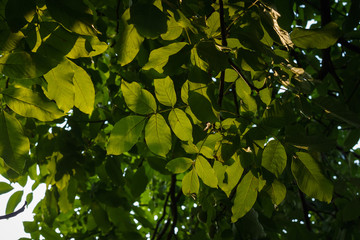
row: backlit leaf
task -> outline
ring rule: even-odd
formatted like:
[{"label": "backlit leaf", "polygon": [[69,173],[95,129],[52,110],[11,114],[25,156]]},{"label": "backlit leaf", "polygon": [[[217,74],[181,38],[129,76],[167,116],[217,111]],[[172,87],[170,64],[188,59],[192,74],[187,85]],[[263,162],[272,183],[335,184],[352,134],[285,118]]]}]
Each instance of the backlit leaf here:
[{"label": "backlit leaf", "polygon": [[281,143],[277,140],[273,140],[269,142],[268,142],[264,150],[262,157],[262,166],[271,172],[277,177],[279,177],[285,168],[286,166],[287,158],[285,150]]},{"label": "backlit leaf", "polygon": [[251,89],[244,79],[240,78],[236,80],[236,92],[238,96],[242,99],[244,106],[244,108],[248,111],[252,112],[256,112],[257,110],[257,105],[255,100],[251,95]]},{"label": "backlit leaf", "polygon": [[303,152],[297,152],[295,157],[293,158],[291,168],[292,172],[301,191],[303,191],[307,195],[316,199],[330,203],[332,198],[333,190],[333,185],[329,180],[324,177],[318,164],[311,156],[310,154]]},{"label": "backlit leaf", "polygon": [[94,108],[95,95],[95,91],[94,86],[90,77],[85,70],[74,63],[70,61],[69,61],[74,72],[73,82],[75,90],[75,106],[81,111],[87,114],[91,114]]},{"label": "backlit leaf", "polygon": [[236,196],[235,194],[234,204],[232,208],[232,215],[231,220],[232,222],[236,222],[239,218],[243,217],[248,211],[250,211],[254,204],[257,198],[257,195],[259,187],[259,179],[254,176],[250,170],[244,177],[241,181],[236,190]]},{"label": "backlit leaf", "polygon": [[41,121],[51,121],[58,118],[64,116],[64,113],[58,109],[55,103],[53,102],[43,100],[38,94],[29,89],[23,88],[6,88],[2,93],[7,104],[14,112],[25,117],[31,117],[36,118]]},{"label": "backlit leaf", "polygon": [[144,39],[142,36],[140,36],[133,24],[129,24],[128,21],[130,18],[130,11],[131,10],[127,9],[122,16],[120,21],[119,28],[119,38],[116,43],[114,47],[116,53],[117,53],[118,57],[117,59],[119,64],[123,66],[131,62],[135,57],[139,51],[141,45]]},{"label": "backlit leaf", "polygon": [[149,57],[149,61],[143,66],[143,70],[149,70],[153,68],[154,69],[158,72],[161,73],[163,72],[163,68],[167,63],[169,59],[170,56],[175,54],[181,50],[188,43],[182,42],[175,42],[177,43],[172,43],[164,47],[162,47],[152,50]]},{"label": "backlit leaf", "polygon": [[202,180],[205,184],[213,188],[217,188],[218,180],[214,170],[206,159],[200,155],[196,158],[195,163],[195,168],[198,175]]},{"label": "backlit leaf", "polygon": [[295,28],[290,35],[291,39],[296,46],[307,49],[310,48],[325,49],[335,44],[340,36],[341,36],[341,32],[338,25],[334,22],[331,22],[322,28],[314,29],[309,29]]},{"label": "backlit leaf", "polygon": [[183,157],[178,157],[180,158],[176,158],[170,161],[166,164],[166,168],[170,170],[171,172],[176,174],[179,173],[185,172],[186,170],[190,168],[190,167],[193,163],[193,160],[189,158]]},{"label": "backlit leaf", "polygon": [[144,128],[145,122],[145,118],[141,116],[131,115],[123,118],[115,124],[110,136],[109,141],[107,148],[107,154],[119,155],[130,150],[137,142]]},{"label": "backlit leaf", "polygon": [[267,192],[271,198],[273,204],[279,205],[284,199],[286,195],[286,188],[284,184],[275,179],[271,185],[271,186],[267,191]]},{"label": "backlit leaf", "polygon": [[50,99],[55,100],[57,104],[57,106],[65,112],[67,112],[74,106],[75,96],[75,88],[73,82],[74,74],[75,74],[71,64],[69,61],[64,61],[44,75],[44,77],[48,83],[47,87],[47,91],[44,91],[46,96]]},{"label": "backlit leaf", "polygon": [[0,32],[0,51],[3,52],[8,52],[13,50],[19,45],[20,41],[20,40],[24,38],[24,34],[21,31],[17,32],[12,32],[8,29],[1,29]]},{"label": "backlit leaf", "polygon": [[199,190],[199,185],[200,187],[198,176],[196,173],[195,169],[193,169],[187,173],[183,178],[182,183],[182,191],[184,195],[189,196],[192,194],[197,194]]},{"label": "backlit leaf", "polygon": [[125,101],[130,110],[131,110],[136,113],[141,114],[146,114],[155,113],[157,108],[155,100],[152,94],[146,90],[142,89],[140,85],[136,82],[128,83],[126,81],[122,81],[121,88],[121,90],[125,99]]},{"label": "backlit leaf", "polygon": [[166,33],[161,34],[161,38],[164,40],[168,40],[169,41],[174,40],[179,37],[182,33],[183,29],[182,28],[176,20],[175,21],[174,15],[171,11],[170,13],[171,17],[168,17],[167,24],[167,29],[168,29]]},{"label": "backlit leaf", "polygon": [[152,152],[158,155],[165,157],[171,148],[172,143],[171,142],[171,133],[170,129],[165,120],[161,114],[155,114],[153,115],[152,115],[145,127],[145,140],[147,145]]},{"label": "backlit leaf", "polygon": [[169,106],[174,107],[175,103],[176,105],[177,98],[176,100],[176,95],[174,87],[174,84],[171,78],[169,77],[167,77],[163,79],[154,79],[154,84],[156,97],[160,103],[166,106]]},{"label": "backlit leaf", "polygon": [[180,140],[185,141],[190,141],[193,139],[192,134],[192,125],[189,119],[185,113],[185,112],[178,108],[175,108],[170,111],[168,118],[171,128],[175,134]]},{"label": "backlit leaf", "polygon": [[14,193],[13,193],[11,197],[9,199],[7,203],[6,210],[6,214],[8,214],[13,213],[16,207],[20,202],[23,194],[23,191],[18,191]]},{"label": "backlit leaf", "polygon": [[106,50],[107,50],[108,46],[105,42],[101,42],[97,37],[93,36],[93,37],[88,36],[86,37],[78,37],[73,47],[70,52],[66,55],[69,59],[70,58],[74,59],[82,57],[91,57],[96,56],[102,53]]}]

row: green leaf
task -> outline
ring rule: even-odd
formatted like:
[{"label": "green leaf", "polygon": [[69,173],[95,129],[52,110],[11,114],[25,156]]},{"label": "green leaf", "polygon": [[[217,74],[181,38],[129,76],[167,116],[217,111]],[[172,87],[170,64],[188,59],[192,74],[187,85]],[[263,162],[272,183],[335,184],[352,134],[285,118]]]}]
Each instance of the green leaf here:
[{"label": "green leaf", "polygon": [[121,90],[125,99],[125,101],[129,109],[136,113],[141,114],[146,114],[155,113],[157,108],[155,99],[154,98],[152,94],[146,90],[142,89],[140,85],[136,82],[128,83],[126,81],[122,81],[121,88]]},{"label": "green leaf", "polygon": [[0,32],[0,51],[3,52],[9,52],[15,49],[19,44],[22,38],[23,39],[24,38],[24,34],[21,31],[17,32],[12,32],[8,29],[1,29]]},{"label": "green leaf", "polygon": [[35,53],[28,53],[24,51],[15,51],[17,52],[5,53],[0,55],[0,72],[5,75],[12,78],[22,79],[35,78],[41,76],[47,72],[51,69],[56,66],[57,63],[55,63],[49,59]]},{"label": "green leaf", "polygon": [[147,38],[155,38],[164,33],[167,32],[167,19],[165,14],[159,9],[152,4],[144,3],[146,4],[138,3],[132,5],[130,9],[130,15],[131,17],[130,22],[135,25],[138,32],[143,36]]},{"label": "green leaf", "polygon": [[8,192],[12,190],[14,188],[9,184],[4,182],[0,182],[0,194],[3,194]]},{"label": "green leaf", "polygon": [[236,196],[235,194],[234,204],[232,208],[232,214],[231,220],[234,224],[238,219],[242,217],[249,211],[250,211],[256,200],[259,187],[259,179],[254,176],[250,170],[244,177],[241,181],[236,190]]},{"label": "green leaf", "polygon": [[214,112],[211,102],[204,96],[203,95],[193,91],[190,91],[189,94],[188,102],[192,112],[199,120],[206,123],[208,122],[213,123],[218,121],[218,118]]},{"label": "green leaf", "polygon": [[196,46],[196,50],[199,57],[207,63],[209,64],[210,71],[211,70],[218,72],[221,70],[223,70],[228,66],[228,62],[227,55],[221,51],[218,50],[215,45],[214,42],[210,41],[200,41]]},{"label": "green leaf", "polygon": [[44,91],[45,95],[50,99],[55,100],[59,108],[65,112],[67,112],[74,106],[75,96],[75,88],[73,82],[74,74],[75,74],[70,61],[62,61],[59,65],[48,72],[44,77],[48,84],[47,87],[47,91]]},{"label": "green leaf", "polygon": [[101,206],[100,204],[94,201],[91,204],[91,213],[97,225],[101,230],[104,233],[108,232],[111,228],[111,224],[109,220],[108,216],[106,212]]},{"label": "green leaf", "polygon": [[119,38],[116,43],[114,47],[115,51],[118,55],[117,59],[119,64],[123,66],[131,62],[135,58],[139,51],[144,38],[140,36],[133,24],[129,24],[128,21],[130,18],[130,9],[127,9],[122,16],[119,25],[119,35],[118,33]]},{"label": "green leaf", "polygon": [[268,142],[264,150],[262,157],[262,166],[268,170],[272,173],[277,177],[279,177],[285,168],[286,166],[287,160],[287,156],[284,148],[281,143],[277,140],[273,140],[269,142]]},{"label": "green leaf", "polygon": [[272,100],[271,93],[272,95],[272,89],[270,88],[266,88],[264,89],[259,91],[259,95],[261,100],[267,105],[271,105],[270,104]]},{"label": "green leaf", "polygon": [[213,167],[216,173],[218,180],[218,184],[221,189],[225,192],[228,197],[230,197],[231,192],[238,183],[241,177],[244,170],[240,163],[239,156],[235,155],[231,158],[235,161],[230,166],[224,165],[218,161],[214,161],[214,165]]},{"label": "green leaf", "polygon": [[175,134],[180,140],[185,141],[192,141],[193,137],[192,136],[192,125],[185,112],[180,109],[176,108],[175,108],[170,111],[168,118],[171,128]]},{"label": "green leaf", "polygon": [[142,69],[145,70],[155,69],[158,73],[163,73],[163,68],[167,63],[169,59],[170,56],[175,54],[180,51],[183,47],[187,45],[187,43],[183,42],[175,42],[177,43],[172,43],[164,47],[162,47],[152,50],[149,57],[149,61],[144,65]]},{"label": "green leaf", "polygon": [[7,104],[13,111],[22,116],[27,117],[31,117],[36,118],[41,121],[51,121],[55,119],[59,118],[65,115],[62,111],[59,110],[54,102],[46,101],[41,98],[38,94],[29,89],[23,88],[7,88],[2,92],[4,99]]},{"label": "green leaf", "polygon": [[218,31],[220,27],[220,16],[219,12],[215,11],[214,11],[206,21],[207,27],[208,27],[205,31],[209,39],[210,38],[217,36],[215,35],[220,35],[219,31]]},{"label": "green leaf", "polygon": [[173,82],[171,78],[169,77],[165,77],[167,78],[159,79],[154,79],[154,84],[156,97],[160,103],[166,106],[174,107],[174,104],[175,106],[177,100]]},{"label": "green leaf", "polygon": [[5,8],[5,14],[6,20],[12,32],[17,32],[27,24],[32,21],[33,18],[35,14],[36,8],[35,0],[13,0],[11,1],[7,1]]},{"label": "green leaf", "polygon": [[301,191],[310,197],[316,198],[316,199],[330,203],[332,198],[333,190],[333,186],[331,182],[327,179],[324,176],[321,172],[321,170],[316,161],[312,158],[310,154],[303,152],[297,152],[295,157],[293,158],[291,168],[293,174]]},{"label": "green leaf", "polygon": [[236,92],[239,97],[243,100],[243,103],[245,110],[252,112],[256,112],[257,110],[257,105],[255,100],[251,95],[251,89],[244,79],[240,78],[236,80]]},{"label": "green leaf", "polygon": [[176,158],[170,161],[166,164],[166,168],[170,170],[171,172],[176,174],[178,173],[182,173],[189,169],[192,164],[193,164],[193,160],[189,158],[183,157],[178,157],[180,158]]},{"label": "green leaf", "polygon": [[130,185],[131,192],[134,197],[138,197],[144,192],[149,181],[149,180],[146,174],[144,166],[141,166],[135,173],[132,177],[131,181],[130,182],[131,187]]},{"label": "green leaf", "polygon": [[95,36],[99,32],[94,28],[93,21],[93,16],[91,11],[82,1],[62,0],[64,1],[50,0],[46,0],[46,5],[48,10],[53,18],[60,23],[66,28],[78,34],[83,35]]},{"label": "green leaf", "polygon": [[198,175],[202,180],[205,184],[213,188],[217,188],[218,180],[214,170],[206,159],[200,155],[199,155],[195,161],[195,168]]},{"label": "green leaf", "polygon": [[279,205],[285,198],[286,194],[286,188],[284,184],[275,179],[271,185],[271,186],[267,191],[267,192],[271,198],[273,204]]},{"label": "green leaf", "polygon": [[119,155],[130,150],[137,142],[144,128],[145,122],[145,117],[133,115],[121,119],[115,124],[110,136],[109,141],[107,148],[107,154]]},{"label": "green leaf", "polygon": [[161,114],[155,114],[153,115],[152,115],[145,127],[145,140],[147,145],[152,152],[158,155],[165,157],[171,148],[172,143],[171,140],[171,133],[170,129],[165,120]]},{"label": "green leaf", "polygon": [[199,191],[199,185],[200,187],[198,176],[196,173],[195,169],[193,169],[187,173],[183,178],[182,183],[182,191],[184,195],[189,196],[193,194],[197,194]]},{"label": "green leaf", "polygon": [[24,191],[18,191],[14,193],[13,193],[11,197],[9,199],[6,208],[6,214],[8,214],[13,213],[16,207],[20,202],[22,198],[23,192]]},{"label": "green leaf", "polygon": [[341,32],[338,25],[334,22],[331,22],[322,28],[314,29],[309,29],[295,28],[290,35],[291,39],[296,46],[306,49],[310,48],[325,49],[335,44],[340,36],[341,36]]},{"label": "green leaf", "polygon": [[[87,36],[88,37],[78,37],[73,47],[70,52],[66,55],[69,58],[74,59],[84,57],[93,57],[98,55],[106,51],[108,47],[108,45],[104,42],[99,41],[99,40],[96,36],[91,37]],[[89,44],[91,49],[87,49]]]},{"label": "green leaf", "polygon": [[74,63],[70,61],[69,61],[74,72],[73,85],[74,83],[75,91],[75,106],[81,111],[87,114],[91,114],[94,108],[95,96],[95,91],[94,86],[90,77],[85,70],[80,67]]},{"label": "green leaf", "polygon": [[225,71],[225,82],[235,82],[239,77],[238,73],[235,70],[227,68]]},{"label": "green leaf", "polygon": [[40,230],[40,234],[45,238],[43,239],[46,239],[61,240],[62,238],[54,229],[50,228],[45,225],[46,226],[42,226]]},{"label": "green leaf", "polygon": [[170,17],[168,17],[167,24],[167,29],[168,29],[166,33],[161,34],[161,38],[164,40],[171,41],[177,39],[182,33],[183,29],[175,19],[173,13],[168,11],[170,13]]}]

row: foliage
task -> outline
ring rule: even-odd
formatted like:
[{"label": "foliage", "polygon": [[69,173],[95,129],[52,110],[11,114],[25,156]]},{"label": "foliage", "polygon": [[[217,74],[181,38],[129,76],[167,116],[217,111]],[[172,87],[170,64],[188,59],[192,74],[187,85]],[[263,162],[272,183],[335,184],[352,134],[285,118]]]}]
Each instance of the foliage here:
[{"label": "foliage", "polygon": [[[95,0],[2,0],[1,4],[0,75],[0,173],[12,182],[18,182],[24,186],[28,177],[34,180],[33,190],[41,183],[48,185],[45,196],[35,209],[34,222],[24,222],[25,231],[34,239],[96,239],[329,239],[360,239],[359,227],[360,151],[354,148],[360,137],[360,85],[358,65],[360,60],[358,0],[321,1],[183,0],[128,1],[112,0],[103,1]],[[6,212],[12,213],[21,200],[22,190],[10,196]],[[12,189],[8,184],[0,182],[0,195]]]}]

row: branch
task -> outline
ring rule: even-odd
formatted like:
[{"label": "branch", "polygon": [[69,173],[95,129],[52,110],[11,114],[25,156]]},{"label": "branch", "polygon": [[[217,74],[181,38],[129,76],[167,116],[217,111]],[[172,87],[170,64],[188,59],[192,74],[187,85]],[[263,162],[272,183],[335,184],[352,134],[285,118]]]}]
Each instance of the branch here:
[{"label": "branch", "polygon": [[171,180],[170,194],[171,198],[171,212],[173,220],[170,231],[167,237],[168,240],[170,240],[174,234],[174,230],[176,226],[177,222],[177,214],[178,216],[177,207],[177,201],[178,196],[175,196],[176,179],[176,175],[174,174],[173,173]]},{"label": "branch", "polygon": [[0,215],[0,220],[3,219],[8,219],[14,217],[20,213],[24,211],[27,204],[26,200],[24,204],[19,210],[18,210],[8,214],[1,216]]},{"label": "branch", "polygon": [[238,102],[237,100],[236,87],[234,83],[232,87],[233,98],[236,110],[236,112],[238,116],[240,115]]},{"label": "branch", "polygon": [[300,191],[302,190],[298,189],[299,190],[299,194],[303,210],[304,220],[306,227],[309,231],[312,231],[311,226],[310,220],[308,216],[309,209],[305,199],[304,194]]},{"label": "branch", "polygon": [[[223,46],[227,46],[226,33],[226,28],[224,20],[224,16],[223,1],[221,0],[219,0],[220,8],[220,20],[221,34],[222,44]],[[225,70],[221,71],[220,79],[219,90],[218,103],[221,108],[224,92],[224,88]]]},{"label": "branch", "polygon": [[169,191],[166,197],[163,208],[163,212],[162,216],[158,219],[156,226],[154,230],[153,235],[151,239],[152,240],[154,240],[158,230],[160,224],[163,220],[164,219],[166,214],[166,210],[170,194],[170,191]]}]

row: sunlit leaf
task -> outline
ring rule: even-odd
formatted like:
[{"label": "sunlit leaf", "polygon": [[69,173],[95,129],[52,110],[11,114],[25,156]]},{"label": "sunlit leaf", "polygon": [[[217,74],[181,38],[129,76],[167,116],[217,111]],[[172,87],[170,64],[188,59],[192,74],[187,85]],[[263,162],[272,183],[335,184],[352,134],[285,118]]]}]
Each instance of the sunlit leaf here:
[{"label": "sunlit leaf", "polygon": [[153,68],[154,69],[158,72],[161,73],[163,72],[163,68],[167,63],[169,59],[170,56],[175,54],[181,50],[188,43],[182,42],[175,42],[177,43],[172,43],[164,47],[160,47],[150,52],[149,61],[143,66],[143,70],[149,70]]},{"label": "sunlit leaf", "polygon": [[190,141],[193,139],[192,134],[192,125],[189,119],[185,113],[185,112],[178,108],[175,108],[170,111],[168,118],[171,128],[175,134],[180,140],[185,141]]},{"label": "sunlit leaf", "polygon": [[55,100],[57,106],[65,112],[67,112],[74,106],[75,96],[75,88],[73,83],[74,75],[75,74],[71,64],[69,61],[64,61],[50,71],[46,74],[44,76],[48,84],[47,87],[47,91],[45,91],[45,95],[50,99]]},{"label": "sunlit leaf", "polygon": [[36,93],[29,89],[23,88],[6,88],[2,93],[7,104],[13,111],[20,115],[27,117],[31,117],[36,118],[41,121],[51,121],[58,118],[65,116],[63,112],[59,110],[54,102],[46,101],[41,98],[39,94]]},{"label": "sunlit leaf", "polygon": [[177,98],[176,100],[176,95],[174,87],[174,84],[171,78],[169,77],[162,79],[154,79],[154,84],[156,97],[160,103],[166,106],[169,106],[174,107],[175,103],[176,105]]},{"label": "sunlit leaf", "polygon": [[271,172],[277,177],[279,177],[285,168],[287,160],[287,158],[285,150],[281,143],[277,140],[273,140],[269,142],[268,142],[264,150],[262,157],[262,166]]},{"label": "sunlit leaf", "polygon": [[123,66],[131,62],[135,57],[139,51],[141,45],[144,39],[142,36],[140,36],[133,24],[129,24],[128,21],[130,18],[130,11],[128,8],[123,14],[120,21],[119,26],[119,38],[116,43],[114,47],[116,53],[117,53],[118,57],[117,59],[119,64]]},{"label": "sunlit leaf", "polygon": [[142,89],[140,85],[136,82],[128,83],[126,81],[122,81],[121,88],[121,92],[122,90],[125,100],[125,101],[130,110],[134,111],[135,113],[142,114],[146,114],[155,113],[157,108],[155,100],[152,94],[146,90]]},{"label": "sunlit leaf", "polygon": [[308,29],[296,28],[292,31],[291,35],[291,39],[296,46],[307,49],[310,48],[324,49],[334,45],[337,41],[341,34],[339,27],[335,22],[331,22],[322,28],[314,29]]},{"label": "sunlit leaf", "polygon": [[109,141],[107,148],[107,154],[119,155],[130,150],[137,142],[144,128],[145,122],[145,118],[141,116],[131,115],[123,118],[115,124],[110,136]]},{"label": "sunlit leaf", "polygon": [[247,110],[252,112],[256,112],[257,110],[257,105],[255,100],[251,95],[251,89],[244,79],[240,78],[236,80],[236,92],[239,97],[243,100],[244,108]]},{"label": "sunlit leaf", "polygon": [[0,32],[0,51],[3,52],[8,52],[13,50],[19,45],[20,41],[20,40],[24,38],[24,34],[21,31],[17,32],[12,32],[8,29],[1,29]]},{"label": "sunlit leaf", "polygon": [[199,155],[196,159],[195,162],[195,169],[198,175],[202,180],[205,184],[213,188],[217,188],[218,180],[214,170],[211,166],[209,162],[203,157]]},{"label": "sunlit leaf", "polygon": [[198,177],[196,173],[195,169],[193,169],[187,173],[183,178],[182,183],[182,191],[184,195],[189,196],[192,194],[197,194],[200,186]]},{"label": "sunlit leaf", "polygon": [[243,217],[253,206],[257,198],[257,196],[259,185],[259,179],[254,176],[250,170],[244,177],[241,181],[236,190],[236,196],[235,194],[234,204],[232,208],[232,215],[231,220],[232,222],[236,222],[239,218]]},{"label": "sunlit leaf", "polygon": [[174,15],[171,11],[170,13],[171,17],[168,17],[167,24],[167,32],[160,35],[163,40],[167,40],[169,41],[174,40],[179,37],[182,33],[183,29],[182,28],[176,20],[175,21]]},{"label": "sunlit leaf", "polygon": [[101,42],[97,37],[93,36],[93,37],[88,36],[86,37],[78,37],[73,47],[69,53],[66,56],[70,58],[74,59],[82,57],[91,57],[96,56],[102,53],[107,50],[108,46],[105,42]]},{"label": "sunlit leaf", "polygon": [[293,158],[291,168],[292,172],[301,191],[303,191],[307,195],[316,199],[330,203],[332,198],[333,190],[333,185],[329,180],[324,177],[318,164],[311,156],[310,154],[303,152],[297,152],[295,157]]},{"label": "sunlit leaf", "polygon": [[91,114],[94,108],[95,95],[95,91],[94,86],[90,77],[85,70],[74,63],[70,61],[69,61],[74,72],[73,82],[75,90],[75,106],[84,113]]},{"label": "sunlit leaf", "polygon": [[166,164],[166,168],[170,170],[171,172],[176,174],[179,173],[185,172],[186,170],[190,168],[190,166],[194,163],[192,159],[184,157],[180,157],[172,160]]},{"label": "sunlit leaf", "polygon": [[164,156],[164,158],[171,148],[172,143],[171,142],[171,133],[170,129],[165,120],[161,114],[155,114],[151,116],[145,127],[145,140],[147,145],[152,152],[158,155],[163,156]]}]

